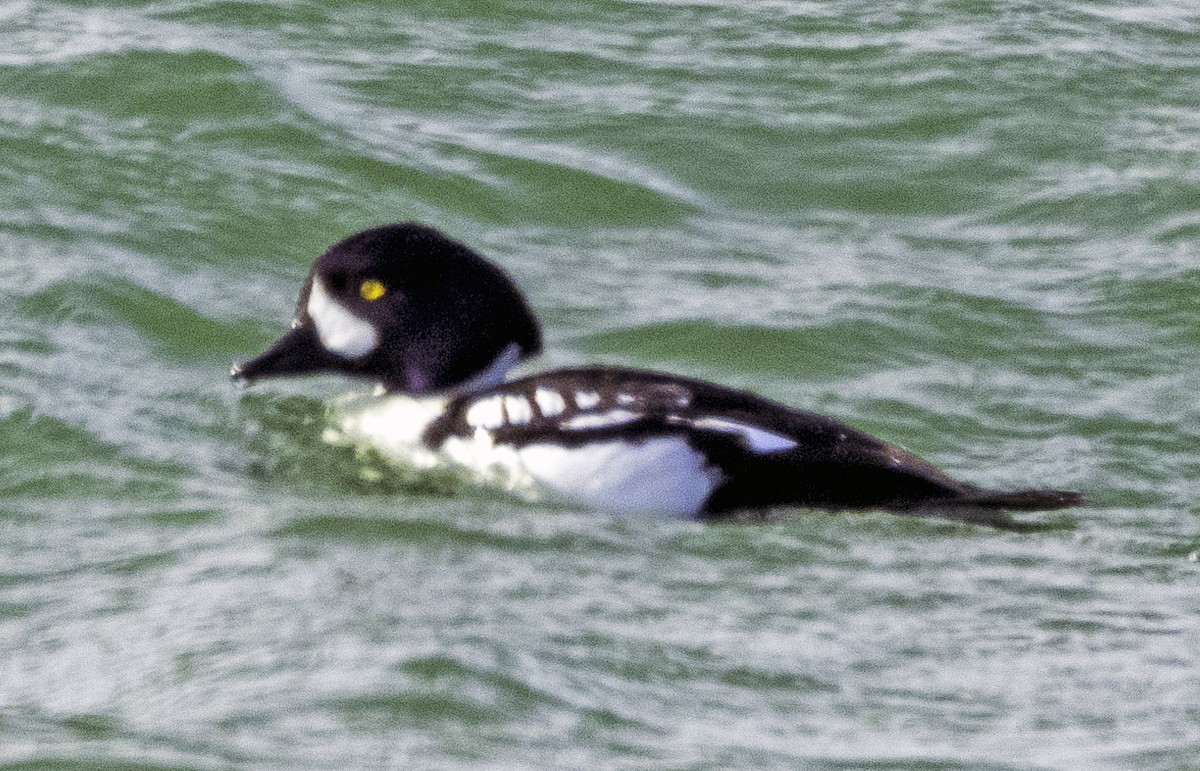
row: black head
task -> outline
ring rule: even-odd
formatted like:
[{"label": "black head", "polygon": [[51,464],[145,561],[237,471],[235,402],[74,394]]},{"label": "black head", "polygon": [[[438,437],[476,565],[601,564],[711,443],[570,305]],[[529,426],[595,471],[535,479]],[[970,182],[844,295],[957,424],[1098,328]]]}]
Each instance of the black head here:
[{"label": "black head", "polygon": [[334,245],[317,259],[301,292],[291,330],[259,357],[233,367],[232,377],[245,383],[264,378],[331,372],[380,382],[390,391],[423,394],[452,390],[499,379],[510,366],[541,351],[540,327],[517,287],[498,266],[432,227],[414,223],[401,223],[365,230]]}]

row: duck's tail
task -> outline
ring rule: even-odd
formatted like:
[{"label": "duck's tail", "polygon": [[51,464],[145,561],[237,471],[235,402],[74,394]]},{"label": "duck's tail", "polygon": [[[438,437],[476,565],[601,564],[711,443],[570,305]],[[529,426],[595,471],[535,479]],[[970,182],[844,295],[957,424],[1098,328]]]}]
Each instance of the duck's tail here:
[{"label": "duck's tail", "polygon": [[905,513],[921,516],[933,516],[960,520],[1007,530],[1024,532],[1049,529],[1057,529],[1064,526],[1060,523],[1025,522],[1010,518],[1007,512],[1025,512],[1058,510],[1082,505],[1085,501],[1081,493],[1072,491],[1033,489],[1006,491],[977,488],[968,488],[961,495],[929,502]]},{"label": "duck's tail", "polygon": [[1013,491],[1004,491],[981,489],[966,494],[960,501],[966,504],[999,510],[1018,511],[1044,511],[1055,510],[1082,505],[1084,501],[1081,493],[1073,491],[1038,489],[1028,489]]}]

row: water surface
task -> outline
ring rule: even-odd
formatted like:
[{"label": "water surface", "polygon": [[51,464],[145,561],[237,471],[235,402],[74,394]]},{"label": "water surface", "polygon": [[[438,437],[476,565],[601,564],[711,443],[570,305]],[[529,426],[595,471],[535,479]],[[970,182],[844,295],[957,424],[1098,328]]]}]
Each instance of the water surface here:
[{"label": "water surface", "polygon": [[[90,2],[15,1],[0,7],[0,748],[0,769],[459,768],[1187,769],[1200,757],[1197,476],[1200,256],[1200,12],[1185,2],[1116,3],[671,1],[563,3]],[[227,383],[228,364],[258,351],[283,329],[311,259],[340,236],[400,218],[430,221],[502,262],[529,294],[547,329],[546,366],[593,362],[652,367],[716,380],[836,417],[903,445],[977,485],[1080,488],[1091,505],[1051,518],[1062,528],[1032,536],[883,515],[781,512],[765,527],[646,521],[521,502],[387,466],[376,457],[322,441],[328,402],[352,386],[330,379],[236,391]]]}]

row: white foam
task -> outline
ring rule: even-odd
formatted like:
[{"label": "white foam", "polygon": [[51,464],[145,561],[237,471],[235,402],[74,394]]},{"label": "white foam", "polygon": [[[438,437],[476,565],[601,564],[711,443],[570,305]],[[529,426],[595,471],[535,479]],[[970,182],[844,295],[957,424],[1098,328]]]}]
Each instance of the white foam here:
[{"label": "white foam", "polygon": [[420,468],[432,468],[442,462],[437,453],[428,449],[422,440],[422,435],[426,427],[444,412],[445,400],[440,398],[413,398],[405,396],[369,396],[362,394],[345,395],[334,401],[330,408],[336,425],[327,438],[342,443],[369,445],[395,461]]}]

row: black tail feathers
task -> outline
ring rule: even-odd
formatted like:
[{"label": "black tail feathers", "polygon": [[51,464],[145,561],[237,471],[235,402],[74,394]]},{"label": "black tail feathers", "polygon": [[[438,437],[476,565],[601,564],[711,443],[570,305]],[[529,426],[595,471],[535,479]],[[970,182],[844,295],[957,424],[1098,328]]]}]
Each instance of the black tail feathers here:
[{"label": "black tail feathers", "polygon": [[1082,494],[1071,491],[1032,489],[1009,491],[981,489],[969,489],[960,495],[950,498],[929,501],[902,513],[917,516],[931,516],[958,520],[1016,532],[1028,532],[1063,528],[1063,523],[1030,522],[1015,520],[1009,517],[1007,512],[1025,512],[1057,510],[1082,505],[1084,501]]},{"label": "black tail feathers", "polygon": [[958,501],[969,505],[999,510],[1018,511],[1044,511],[1055,510],[1082,505],[1084,501],[1082,494],[1072,491],[1033,489],[1012,491],[980,490],[966,494]]}]

